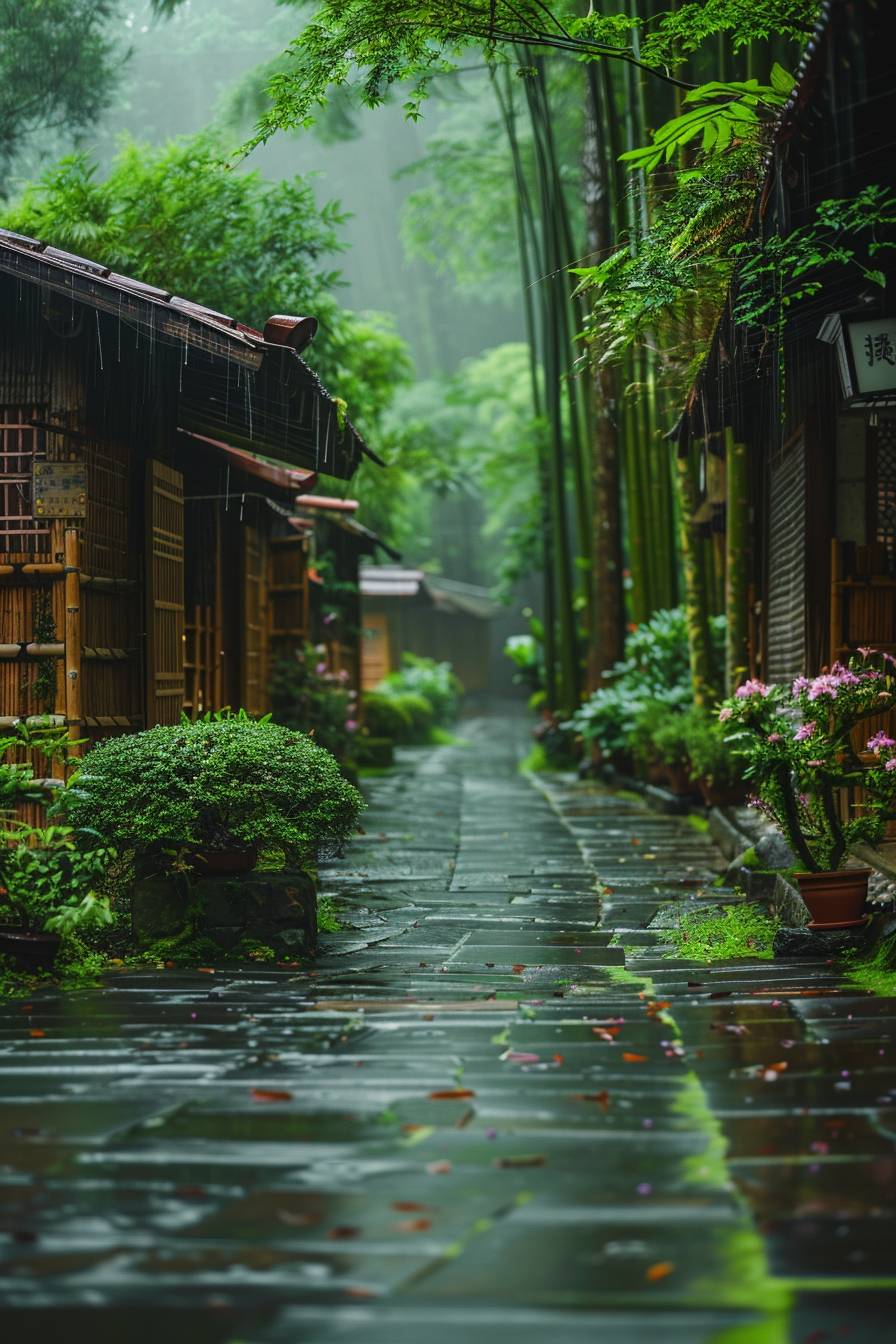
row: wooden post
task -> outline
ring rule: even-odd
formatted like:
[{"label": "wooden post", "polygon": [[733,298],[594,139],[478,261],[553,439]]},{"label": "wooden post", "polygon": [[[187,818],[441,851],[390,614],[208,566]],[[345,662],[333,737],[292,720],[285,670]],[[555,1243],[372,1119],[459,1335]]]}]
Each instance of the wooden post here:
[{"label": "wooden post", "polygon": [[730,695],[746,676],[750,664],[749,643],[748,583],[749,579],[748,477],[746,445],[734,442],[730,428],[726,433],[726,545],[725,568],[725,609],[727,621],[726,648],[726,680],[725,693]]},{"label": "wooden post", "polygon": [[694,701],[696,705],[709,708],[718,696],[718,689],[715,684],[712,648],[710,634],[704,547],[693,520],[697,505],[690,453],[676,456],[676,480],[678,491],[680,540],[683,564],[684,588],[684,600]]},{"label": "wooden post", "polygon": [[[80,542],[77,528],[69,527],[64,530],[64,597],[65,601],[64,638],[65,714],[69,729],[69,737],[73,742],[81,736],[82,707],[81,688],[82,635],[80,597]],[[72,746],[72,754],[81,755],[81,746]]]}]

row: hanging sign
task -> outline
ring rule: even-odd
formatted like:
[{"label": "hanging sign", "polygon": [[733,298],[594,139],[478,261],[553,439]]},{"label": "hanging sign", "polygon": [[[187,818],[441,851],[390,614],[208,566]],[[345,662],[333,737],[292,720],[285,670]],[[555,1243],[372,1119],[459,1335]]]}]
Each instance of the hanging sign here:
[{"label": "hanging sign", "polygon": [[82,518],[86,516],[87,493],[87,467],[79,463],[54,461],[36,461],[33,468],[33,511],[35,517],[50,518]]},{"label": "hanging sign", "polygon": [[896,318],[885,317],[853,321],[838,312],[827,317],[818,333],[819,338],[834,346],[836,353],[844,395],[847,399],[883,393],[896,392]]}]

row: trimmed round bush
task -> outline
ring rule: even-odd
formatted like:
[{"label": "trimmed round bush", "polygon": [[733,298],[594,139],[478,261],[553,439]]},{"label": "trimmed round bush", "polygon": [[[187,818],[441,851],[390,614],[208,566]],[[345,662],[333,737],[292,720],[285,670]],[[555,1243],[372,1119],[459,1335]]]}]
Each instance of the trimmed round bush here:
[{"label": "trimmed round bush", "polygon": [[149,854],[182,847],[219,848],[254,845],[281,849],[289,862],[311,863],[322,850],[336,851],[351,834],[364,803],[359,791],[345,780],[334,757],[303,734],[265,720],[257,722],[242,714],[155,728],[106,741],[90,751],[67,793],[67,817],[74,824],[121,848]]},{"label": "trimmed round bush", "polygon": [[363,696],[363,722],[371,737],[388,738],[398,742],[407,740],[411,729],[411,718],[397,698],[373,692]]}]

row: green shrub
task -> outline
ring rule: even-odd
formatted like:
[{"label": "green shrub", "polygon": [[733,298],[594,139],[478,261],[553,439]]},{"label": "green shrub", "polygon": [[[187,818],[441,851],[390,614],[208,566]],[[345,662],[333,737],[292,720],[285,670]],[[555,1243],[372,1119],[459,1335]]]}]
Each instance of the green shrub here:
[{"label": "green shrub", "polygon": [[69,790],[67,812],[73,825],[91,827],[104,841],[158,860],[185,847],[220,848],[254,845],[281,849],[290,862],[311,863],[321,850],[338,848],[351,833],[364,803],[359,792],[343,778],[334,757],[306,736],[266,720],[255,721],[242,714],[158,728],[108,740],[90,751]]},{"label": "green shrub", "polygon": [[[625,643],[625,657],[604,675],[607,683],[592,694],[563,726],[569,731],[580,734],[588,745],[595,744],[607,755],[639,746],[643,752],[649,739],[650,714],[662,712],[664,720],[669,711],[683,713],[691,704],[693,695],[689,663],[686,622],[683,607],[656,612],[627,636]],[[716,660],[721,666],[725,631],[725,617],[712,617],[711,629]],[[673,751],[668,739],[664,750]]]},{"label": "green shrub", "polygon": [[394,702],[400,709],[408,724],[405,736],[400,740],[411,743],[424,743],[428,741],[435,719],[434,711],[430,702],[421,695],[406,693],[395,696]]},{"label": "green shrub", "polygon": [[375,692],[364,695],[362,704],[364,728],[371,737],[388,738],[396,742],[407,741],[411,728],[411,719],[397,697]]},{"label": "green shrub", "polygon": [[405,652],[402,656],[402,665],[400,670],[390,673],[377,688],[378,692],[391,697],[410,695],[421,697],[431,705],[433,721],[440,724],[450,723],[457,716],[458,700],[463,688],[448,662],[438,663],[431,659]]},{"label": "green shrub", "polygon": [[281,658],[275,663],[269,685],[273,720],[286,727],[312,736],[315,742],[342,761],[352,756],[353,740],[357,727],[357,695],[349,686],[347,672],[332,673],[328,670],[322,646],[307,645],[290,658]]},{"label": "green shrub", "polygon": [[743,778],[743,766],[737,755],[725,740],[726,727],[719,723],[717,715],[705,709],[694,707],[684,715],[690,777],[695,780],[702,779],[711,787],[719,789],[731,789]]},{"label": "green shrub", "polygon": [[76,927],[111,922],[112,917],[107,900],[97,895],[96,889],[115,851],[110,847],[93,845],[88,849],[79,849],[74,828],[59,824],[35,829],[22,822],[8,821],[0,831],[0,922],[12,924],[36,932],[72,933]]}]

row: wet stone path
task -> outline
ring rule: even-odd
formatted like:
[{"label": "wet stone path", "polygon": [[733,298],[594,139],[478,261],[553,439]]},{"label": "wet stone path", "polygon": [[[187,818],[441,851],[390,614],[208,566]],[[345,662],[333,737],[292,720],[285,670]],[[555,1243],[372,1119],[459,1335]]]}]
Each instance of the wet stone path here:
[{"label": "wet stone path", "polygon": [[0,1320],[9,1339],[281,1344],[546,1344],[774,1344],[888,1339],[894,1313],[896,1141],[894,1003],[844,994],[834,968],[824,963],[739,962],[707,968],[670,959],[651,920],[666,902],[698,900],[721,863],[708,838],[680,819],[654,815],[638,800],[558,777],[534,783],[517,773],[521,726],[496,719],[466,725],[467,745],[404,753],[397,769],[369,782],[365,836],[321,876],[341,905],[347,928],[325,938],[313,969],[122,972],[95,989],[0,1007]]}]

